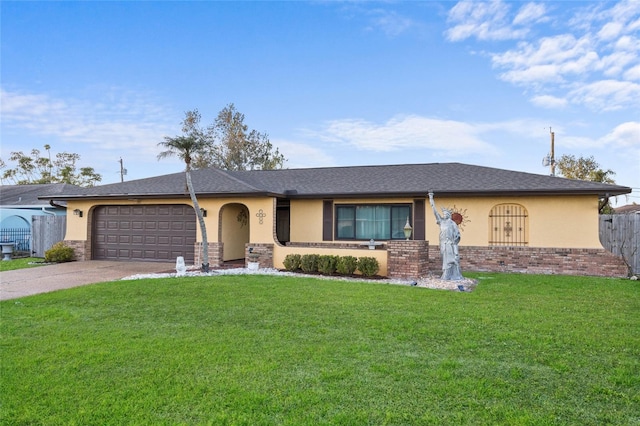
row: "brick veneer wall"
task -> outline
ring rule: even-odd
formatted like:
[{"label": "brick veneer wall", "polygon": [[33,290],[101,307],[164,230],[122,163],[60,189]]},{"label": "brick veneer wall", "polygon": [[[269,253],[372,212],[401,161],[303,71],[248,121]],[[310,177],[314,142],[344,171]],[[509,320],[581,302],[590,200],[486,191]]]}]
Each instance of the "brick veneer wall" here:
[{"label": "brick veneer wall", "polygon": [[[246,267],[249,261],[255,261],[259,262],[260,268],[273,268],[274,265],[273,260],[274,244],[270,243],[249,243],[245,245],[245,265]],[[252,255],[258,254],[256,261],[249,257],[249,248],[252,248]]]},{"label": "brick veneer wall", "polygon": [[91,259],[91,246],[90,241],[78,240],[65,240],[64,243],[68,246],[74,250],[74,260],[79,261],[85,261]]},{"label": "brick veneer wall", "polygon": [[[210,268],[218,267],[223,264],[223,243],[213,242],[208,243],[208,257]],[[202,242],[194,242],[194,265],[200,266],[203,263],[202,258],[203,253],[202,246]]]},{"label": "brick veneer wall", "polygon": [[387,260],[388,276],[392,278],[409,279],[417,279],[421,277],[425,277],[429,271],[429,245],[428,241],[421,241],[391,240],[387,242],[387,251],[388,255]]},{"label": "brick veneer wall", "polygon": [[[508,272],[592,276],[627,277],[628,271],[621,257],[616,256],[604,249],[535,248],[529,247],[496,247],[460,246],[460,261],[462,271]],[[439,273],[442,268],[439,246],[429,246],[429,270]]]}]

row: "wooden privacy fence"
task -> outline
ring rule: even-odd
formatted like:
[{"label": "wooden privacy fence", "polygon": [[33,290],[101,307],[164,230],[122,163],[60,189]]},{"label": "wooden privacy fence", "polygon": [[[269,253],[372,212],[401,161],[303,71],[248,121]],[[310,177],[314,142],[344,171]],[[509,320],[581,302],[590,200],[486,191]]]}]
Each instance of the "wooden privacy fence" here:
[{"label": "wooden privacy fence", "polygon": [[629,269],[631,274],[640,274],[640,213],[627,214],[601,215],[599,221],[599,231],[600,241],[604,248],[617,255],[622,256]]},{"label": "wooden privacy fence", "polygon": [[45,254],[45,251],[49,250],[54,244],[64,239],[66,230],[66,216],[39,215],[41,216],[32,216],[31,236],[32,246],[31,248],[33,257],[39,257],[44,258]]}]

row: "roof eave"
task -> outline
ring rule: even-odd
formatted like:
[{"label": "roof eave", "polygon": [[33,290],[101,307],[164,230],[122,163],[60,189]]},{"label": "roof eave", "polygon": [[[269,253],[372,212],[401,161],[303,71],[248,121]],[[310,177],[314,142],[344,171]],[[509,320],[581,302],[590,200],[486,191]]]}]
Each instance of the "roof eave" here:
[{"label": "roof eave", "polygon": [[[47,196],[39,197],[39,199],[76,201],[89,200],[124,200],[147,199],[190,198],[189,193],[160,193],[152,194],[129,193],[125,194],[78,195],[65,195]],[[276,194],[268,192],[230,192],[226,193],[197,193],[195,197],[202,198],[210,198],[255,197],[281,197],[283,194]]]},{"label": "roof eave", "polygon": [[[574,195],[584,196],[589,195],[601,197],[609,197],[627,194],[632,192],[631,188],[604,191],[592,190],[550,190],[546,189],[540,190],[511,190],[499,191],[495,190],[477,191],[473,190],[463,191],[433,191],[437,196],[450,198],[455,197],[468,197],[472,196],[479,197],[512,196],[576,196]],[[352,193],[328,193],[306,194],[287,194],[287,198],[295,199],[342,198],[375,198],[394,197],[417,198],[424,198],[428,197],[428,191],[399,192],[385,193],[380,192]]]},{"label": "roof eave", "polygon": [[[551,189],[499,190],[435,190],[436,195],[442,197],[465,197],[526,196],[584,196],[589,195],[608,198],[609,197],[627,194],[633,192],[630,187],[615,186],[611,188],[559,190]],[[428,197],[428,191],[386,192],[314,193],[295,193],[289,190],[283,193],[270,191],[259,191],[249,192],[236,191],[232,192],[213,192],[197,193],[196,197],[203,198],[270,197],[296,199],[308,199],[337,198],[341,199],[352,198],[380,198],[391,197],[424,198]],[[136,193],[128,193],[124,194],[80,195],[59,195],[41,196],[37,199],[50,200],[67,200],[71,201],[90,200],[120,200],[145,199],[189,198],[189,193],[156,193],[152,194]]]}]

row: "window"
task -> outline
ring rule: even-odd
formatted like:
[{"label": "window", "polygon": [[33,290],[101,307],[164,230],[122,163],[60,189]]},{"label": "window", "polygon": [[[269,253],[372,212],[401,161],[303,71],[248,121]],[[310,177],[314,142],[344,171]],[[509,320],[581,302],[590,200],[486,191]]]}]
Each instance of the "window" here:
[{"label": "window", "polygon": [[489,245],[500,246],[524,246],[528,245],[528,215],[527,211],[523,206],[516,204],[501,204],[493,207],[489,215]]},{"label": "window", "polygon": [[336,206],[336,231],[337,239],[373,240],[405,239],[403,229],[406,223],[407,218],[411,216],[411,205],[405,204],[400,205],[340,205]]}]

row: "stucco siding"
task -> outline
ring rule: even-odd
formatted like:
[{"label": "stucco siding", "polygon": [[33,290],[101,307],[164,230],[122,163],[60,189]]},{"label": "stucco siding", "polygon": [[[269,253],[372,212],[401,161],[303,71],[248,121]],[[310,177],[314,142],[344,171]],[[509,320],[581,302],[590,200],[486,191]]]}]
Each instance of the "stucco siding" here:
[{"label": "stucco siding", "polygon": [[[527,210],[527,234],[529,247],[572,248],[601,248],[598,235],[598,199],[594,196],[547,196],[545,197],[448,198],[436,198],[435,202],[438,209],[444,208],[453,209],[462,213],[465,219],[460,227],[461,233],[461,246],[489,246],[489,215],[493,207],[500,204],[518,204]],[[439,230],[431,208],[426,209],[426,239],[437,245],[439,237]]]},{"label": "stucco siding", "polygon": [[322,200],[292,200],[290,206],[290,237],[292,242],[318,242],[322,241],[322,215],[323,207]]}]

